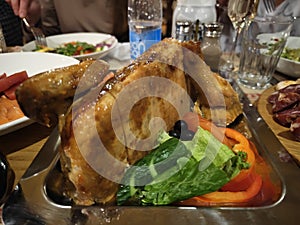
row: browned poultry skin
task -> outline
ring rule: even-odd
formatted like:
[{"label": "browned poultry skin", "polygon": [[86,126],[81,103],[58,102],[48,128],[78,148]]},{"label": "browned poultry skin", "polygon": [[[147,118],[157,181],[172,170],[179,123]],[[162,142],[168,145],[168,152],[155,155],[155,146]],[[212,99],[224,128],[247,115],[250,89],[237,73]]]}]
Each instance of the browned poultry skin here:
[{"label": "browned poultry skin", "polygon": [[[142,78],[156,77],[166,78],[177,84],[185,90],[186,88],[185,75],[183,71],[167,64],[162,63],[158,61],[146,61],[143,59],[117,72],[115,77],[102,89],[102,93],[100,98],[95,98],[83,97],[97,101],[95,106],[88,101],[84,100],[80,100],[75,103],[76,111],[67,115],[65,121],[62,131],[62,153],[64,160],[62,164],[64,172],[68,173],[68,177],[75,187],[75,192],[69,192],[76,204],[89,205],[96,203],[105,204],[113,203],[120,180],[127,165],[132,164],[148,153],[145,149],[151,150],[155,144],[156,135],[151,137],[149,141],[141,145],[138,141],[149,137],[150,133],[149,124],[152,118],[157,117],[161,118],[164,122],[168,131],[179,118],[178,112],[172,108],[173,106],[164,99],[155,97],[142,97],[147,94],[142,91],[152,90],[155,94],[171,99],[182,99],[171,86],[157,87],[151,81],[141,83],[144,86],[133,87],[129,89],[126,95],[140,100],[134,103],[128,114],[124,113],[128,103],[124,100],[131,100],[121,96],[121,91],[124,91],[125,87]],[[157,46],[153,53],[160,52],[162,57],[167,57],[166,61],[172,59],[182,68],[183,56],[178,47],[172,48],[169,46],[168,50],[162,53],[161,46]],[[104,151],[109,152],[117,161],[106,166],[101,163]],[[111,181],[98,174],[95,170],[100,171],[104,168],[107,170],[109,175],[115,180]],[[189,102],[179,102],[180,107],[186,112],[190,110]],[[97,162],[98,168],[92,168],[87,164],[86,158],[90,162]],[[91,115],[95,115],[95,124],[89,122]],[[121,142],[116,135],[116,131],[120,134],[125,143]],[[76,125],[83,135],[76,135]],[[104,149],[99,146],[99,137],[104,146]],[[113,113],[113,106],[118,108],[117,113]],[[117,124],[113,127],[112,120]],[[96,127],[96,132],[91,132],[95,130],[92,126]],[[127,133],[132,133],[132,136],[128,136]],[[84,101],[84,106],[80,104]],[[76,107],[77,103],[81,107]],[[159,126],[159,123],[153,126]],[[119,162],[123,165],[120,167]]]},{"label": "browned poultry skin", "polygon": [[[87,60],[79,64],[53,70],[36,75],[27,80],[21,84],[16,91],[16,96],[22,110],[26,116],[42,124],[50,127],[56,125],[58,121],[58,116],[65,113],[72,103],[75,91],[83,93],[89,89],[97,85],[104,78],[95,73],[91,79],[85,79],[85,84],[81,83],[82,90],[77,89],[78,85],[87,69],[95,60]],[[101,65],[109,67],[107,63],[101,62]]]},{"label": "browned poultry skin", "polygon": [[[221,122],[233,120],[241,112],[240,104],[236,94],[227,82],[210,71],[209,67],[201,59],[200,43],[191,42],[181,43],[172,39],[166,39],[151,48],[132,64],[116,72],[114,77],[105,77],[108,81],[99,85],[74,102],[67,112],[65,103],[59,101],[66,100],[58,97],[61,92],[51,91],[48,96],[44,96],[42,91],[37,88],[39,84],[38,79],[27,85],[20,88],[19,92],[24,94],[33,90],[32,99],[38,99],[36,106],[27,114],[32,118],[49,123],[45,118],[49,118],[47,109],[54,118],[60,116],[61,150],[60,149],[62,170],[70,182],[66,190],[67,194],[72,198],[75,204],[81,205],[104,204],[114,204],[117,190],[125,169],[147,154],[156,144],[156,134],[161,129],[170,130],[176,121],[186,112],[190,111],[191,95],[193,100],[199,102],[199,107],[203,110],[208,109],[207,117],[215,119],[219,116]],[[54,101],[64,107],[43,109],[43,101],[48,104]],[[235,109],[235,105],[237,110],[230,117],[223,112],[227,109]],[[29,100],[20,97],[21,105],[28,104]],[[222,115],[210,116],[213,112],[218,112],[221,108]],[[76,69],[69,69],[69,74],[76,73]],[[51,89],[48,84],[42,84],[46,87]],[[81,64],[76,68],[82,68]],[[26,92],[25,87],[29,88]]]},{"label": "browned poultry skin", "polygon": [[199,51],[201,47],[194,49],[194,46],[188,43],[184,43],[185,48],[183,49],[185,57],[184,58],[184,69],[187,75],[187,82],[189,86],[189,93],[192,97],[194,101],[198,103],[203,117],[204,117],[212,121],[216,124],[220,126],[225,126],[233,122],[242,112],[242,108],[238,98],[237,94],[229,83],[218,74],[211,71],[209,66],[203,61],[205,60],[200,60],[198,56],[202,59],[202,53]]}]

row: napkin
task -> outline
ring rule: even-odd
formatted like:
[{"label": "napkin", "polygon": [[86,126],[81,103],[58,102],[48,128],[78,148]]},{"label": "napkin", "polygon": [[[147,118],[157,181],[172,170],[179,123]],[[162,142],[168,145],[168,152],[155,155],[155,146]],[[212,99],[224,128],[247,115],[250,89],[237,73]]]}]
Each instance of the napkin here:
[{"label": "napkin", "polygon": [[121,68],[127,65],[131,62],[130,53],[130,44],[126,42],[124,43],[118,43],[114,49],[107,55],[102,59],[104,60],[110,64],[110,70],[116,70]]},{"label": "napkin", "polygon": [[127,42],[123,43],[118,43],[116,47],[109,53],[109,56],[112,58],[118,59],[119,61],[123,61],[130,60],[130,44]]}]

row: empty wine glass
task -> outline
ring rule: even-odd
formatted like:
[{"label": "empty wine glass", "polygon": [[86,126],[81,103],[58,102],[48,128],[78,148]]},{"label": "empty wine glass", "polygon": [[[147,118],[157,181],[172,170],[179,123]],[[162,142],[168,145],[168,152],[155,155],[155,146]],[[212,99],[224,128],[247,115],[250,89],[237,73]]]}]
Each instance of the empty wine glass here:
[{"label": "empty wine glass", "polygon": [[232,73],[234,69],[234,65],[235,51],[239,37],[243,28],[245,24],[245,18],[248,17],[255,17],[256,15],[259,0],[228,0],[227,14],[232,23],[235,33],[233,40],[232,48],[230,52],[230,54],[225,62],[222,63],[219,68],[220,75],[222,76],[231,82],[233,78],[232,77]]}]

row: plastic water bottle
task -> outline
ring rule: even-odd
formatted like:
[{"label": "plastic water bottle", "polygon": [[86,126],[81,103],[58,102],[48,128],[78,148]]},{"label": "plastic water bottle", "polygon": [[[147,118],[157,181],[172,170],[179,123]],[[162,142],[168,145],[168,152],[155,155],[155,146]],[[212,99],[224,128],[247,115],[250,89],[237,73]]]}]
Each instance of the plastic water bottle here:
[{"label": "plastic water bottle", "polygon": [[131,58],[135,59],[150,47],[161,40],[162,30],[161,31],[162,23],[162,0],[128,0],[128,16],[129,30],[130,50]]},{"label": "plastic water bottle", "polygon": [[195,24],[197,20],[198,22],[199,20],[201,26],[206,23],[212,23],[216,21],[217,17],[216,9],[215,4],[216,6],[216,0],[177,0],[177,4],[175,9],[174,9],[172,21],[172,37],[176,38],[176,22],[179,21],[190,21]]}]

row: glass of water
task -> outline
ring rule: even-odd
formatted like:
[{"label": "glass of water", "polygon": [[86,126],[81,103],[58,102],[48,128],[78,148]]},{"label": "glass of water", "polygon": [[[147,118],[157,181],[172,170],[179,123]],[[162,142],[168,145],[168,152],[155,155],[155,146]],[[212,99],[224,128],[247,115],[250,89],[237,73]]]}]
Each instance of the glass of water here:
[{"label": "glass of water", "polygon": [[245,27],[243,31],[241,51],[238,75],[238,81],[239,83],[252,89],[264,89],[268,87],[279,60],[287,39],[291,31],[293,21],[293,17],[277,16],[257,17],[246,21]]}]

